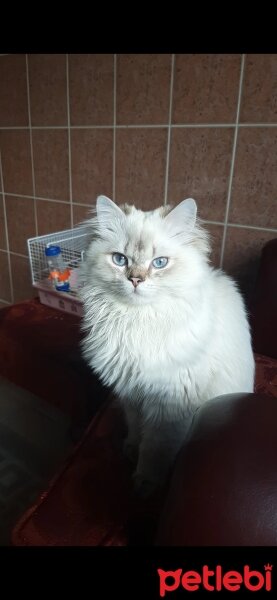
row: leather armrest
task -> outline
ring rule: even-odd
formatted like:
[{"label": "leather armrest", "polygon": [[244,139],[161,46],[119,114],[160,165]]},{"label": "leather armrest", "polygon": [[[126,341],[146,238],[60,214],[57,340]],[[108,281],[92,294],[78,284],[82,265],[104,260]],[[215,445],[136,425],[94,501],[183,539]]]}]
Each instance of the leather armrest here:
[{"label": "leather armrest", "polygon": [[277,403],[275,398],[258,394],[231,394],[212,399],[200,408],[195,414],[189,438],[178,455],[169,491],[159,525],[156,541],[158,545],[206,546],[235,545],[277,545]]}]

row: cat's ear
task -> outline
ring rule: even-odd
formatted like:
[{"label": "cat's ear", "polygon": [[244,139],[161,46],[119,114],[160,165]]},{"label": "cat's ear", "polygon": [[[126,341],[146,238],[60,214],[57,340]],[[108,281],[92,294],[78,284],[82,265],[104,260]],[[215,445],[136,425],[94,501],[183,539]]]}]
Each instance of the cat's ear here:
[{"label": "cat's ear", "polygon": [[99,232],[102,235],[106,236],[112,233],[116,233],[123,228],[125,220],[125,216],[122,210],[110,199],[104,195],[100,195],[97,199],[96,204],[96,210]]},{"label": "cat's ear", "polygon": [[110,199],[106,196],[105,195],[101,195],[97,197],[96,206],[97,218],[98,216],[99,221],[105,220],[106,222],[107,217],[114,218],[116,215],[118,219],[118,217],[123,215],[123,213],[121,209]]},{"label": "cat's ear", "polygon": [[195,200],[190,198],[184,200],[175,207],[165,218],[167,225],[173,230],[177,232],[185,231],[190,231],[194,228],[196,220],[197,210],[197,206]]}]

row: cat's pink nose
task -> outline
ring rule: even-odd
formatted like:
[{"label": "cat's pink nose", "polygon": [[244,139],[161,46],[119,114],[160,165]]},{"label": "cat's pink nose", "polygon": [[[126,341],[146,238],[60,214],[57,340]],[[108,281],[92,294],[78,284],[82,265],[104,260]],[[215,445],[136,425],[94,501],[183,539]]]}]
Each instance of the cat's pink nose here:
[{"label": "cat's pink nose", "polygon": [[138,284],[142,281],[140,278],[134,277],[130,277],[128,278],[132,283],[135,288],[139,285]]}]

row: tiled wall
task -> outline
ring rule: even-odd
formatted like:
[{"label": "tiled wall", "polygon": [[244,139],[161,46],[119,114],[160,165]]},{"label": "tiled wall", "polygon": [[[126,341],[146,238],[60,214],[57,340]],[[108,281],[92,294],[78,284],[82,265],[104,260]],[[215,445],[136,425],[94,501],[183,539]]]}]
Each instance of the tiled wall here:
[{"label": "tiled wall", "polygon": [[277,55],[110,55],[0,55],[0,138],[1,160],[0,201],[0,305],[28,297],[31,293],[26,243],[28,237],[68,228],[82,220],[100,192],[120,202],[128,201],[148,210],[165,202],[174,203],[192,195],[198,202],[200,216],[205,219],[214,241],[213,261],[238,279],[244,292],[249,294],[253,285],[261,247],[268,240],[277,236]]}]

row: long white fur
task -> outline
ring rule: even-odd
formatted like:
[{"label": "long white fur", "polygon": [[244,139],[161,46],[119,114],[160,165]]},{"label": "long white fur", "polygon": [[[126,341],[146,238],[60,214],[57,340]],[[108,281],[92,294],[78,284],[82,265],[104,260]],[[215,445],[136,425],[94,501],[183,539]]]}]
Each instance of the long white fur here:
[{"label": "long white fur", "polygon": [[[129,430],[127,447],[139,445],[139,456],[135,477],[137,487],[149,481],[156,483],[162,480],[185,438],[193,412],[210,398],[234,392],[253,392],[254,364],[249,328],[244,303],[234,281],[220,270],[213,269],[209,264],[209,236],[196,218],[196,205],[193,199],[185,200],[165,216],[162,208],[147,212],[130,207],[124,212],[105,196],[99,196],[95,215],[89,222],[95,237],[88,249],[83,271],[84,283],[82,294],[84,305],[83,327],[87,333],[83,346],[85,359],[105,384],[112,387],[125,409]],[[112,252],[128,254],[129,264],[144,268],[149,276],[135,288],[126,276],[125,268],[116,266],[112,261]],[[164,269],[154,270],[151,266],[152,259],[161,256],[169,257],[168,265]]]}]

